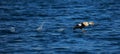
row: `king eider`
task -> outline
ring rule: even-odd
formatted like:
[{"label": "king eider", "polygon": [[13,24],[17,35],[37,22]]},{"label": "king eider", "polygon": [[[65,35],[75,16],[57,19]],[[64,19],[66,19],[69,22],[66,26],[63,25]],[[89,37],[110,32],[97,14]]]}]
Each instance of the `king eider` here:
[{"label": "king eider", "polygon": [[74,26],[73,28],[74,30],[77,29],[82,29],[80,30],[84,31],[83,28],[91,25],[94,25],[94,22],[83,22],[81,23],[80,23]]}]

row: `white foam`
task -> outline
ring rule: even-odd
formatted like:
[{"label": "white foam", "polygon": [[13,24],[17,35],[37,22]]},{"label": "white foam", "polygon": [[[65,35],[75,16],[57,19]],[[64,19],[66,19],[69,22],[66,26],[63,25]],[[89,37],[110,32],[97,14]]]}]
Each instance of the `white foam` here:
[{"label": "white foam", "polygon": [[16,32],[15,27],[10,27],[9,31],[10,29],[10,32]]},{"label": "white foam", "polygon": [[40,31],[43,29],[43,26],[45,22],[44,22],[35,30]]},{"label": "white foam", "polygon": [[57,29],[59,30],[57,31],[61,32],[65,30],[64,28]]}]

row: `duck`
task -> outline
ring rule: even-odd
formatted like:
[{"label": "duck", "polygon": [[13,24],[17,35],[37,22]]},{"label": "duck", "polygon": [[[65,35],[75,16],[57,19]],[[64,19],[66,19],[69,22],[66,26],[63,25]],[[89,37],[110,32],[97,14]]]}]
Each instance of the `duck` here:
[{"label": "duck", "polygon": [[80,29],[84,32],[86,31],[82,28],[84,28],[92,25],[93,27],[94,23],[95,22],[91,21],[89,22],[83,22],[76,24],[73,28],[73,30]]}]

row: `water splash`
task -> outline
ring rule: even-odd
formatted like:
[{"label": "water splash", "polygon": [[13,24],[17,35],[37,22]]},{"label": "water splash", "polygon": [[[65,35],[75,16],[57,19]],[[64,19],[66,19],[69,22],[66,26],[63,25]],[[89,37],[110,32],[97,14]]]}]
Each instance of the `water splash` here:
[{"label": "water splash", "polygon": [[16,32],[16,31],[15,27],[10,27],[9,31],[10,29],[10,32],[14,32],[12,33]]},{"label": "water splash", "polygon": [[36,30],[40,32],[41,30],[42,32],[43,26],[45,22],[42,22],[42,23]]},{"label": "water splash", "polygon": [[61,28],[57,29],[57,31],[62,32],[66,29],[64,28]]}]

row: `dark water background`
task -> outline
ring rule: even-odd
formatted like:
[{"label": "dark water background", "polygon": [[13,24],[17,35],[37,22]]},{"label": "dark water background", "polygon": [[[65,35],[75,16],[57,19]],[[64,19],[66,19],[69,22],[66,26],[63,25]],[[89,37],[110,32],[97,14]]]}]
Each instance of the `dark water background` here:
[{"label": "dark water background", "polygon": [[[120,0],[0,0],[0,54],[119,54],[120,52]],[[85,28],[86,32],[84,33],[83,33],[79,30],[73,31],[72,29],[75,24],[84,21],[94,21],[96,25]],[[38,32],[36,29],[39,27],[43,27],[41,28],[43,29]]]}]

